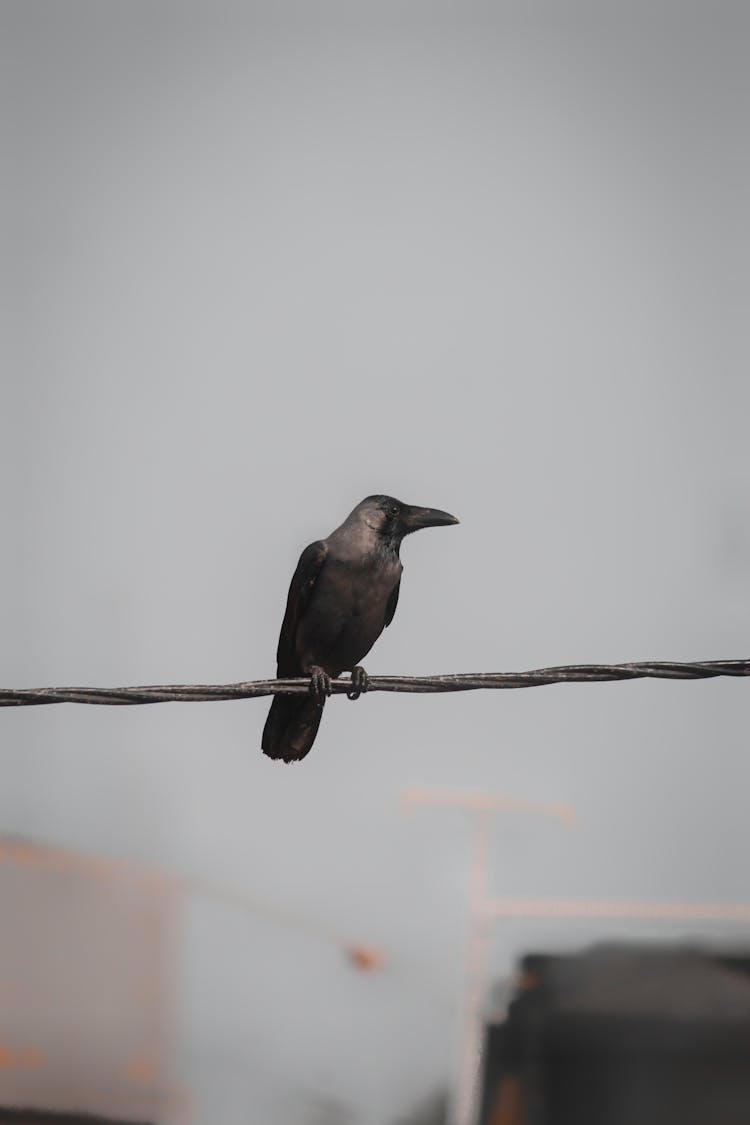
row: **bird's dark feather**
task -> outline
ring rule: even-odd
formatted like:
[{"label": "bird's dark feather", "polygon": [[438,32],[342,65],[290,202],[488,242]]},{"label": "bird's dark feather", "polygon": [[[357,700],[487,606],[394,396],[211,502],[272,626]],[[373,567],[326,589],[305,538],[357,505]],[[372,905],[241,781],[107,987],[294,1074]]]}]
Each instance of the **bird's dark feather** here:
[{"label": "bird's dark feather", "polygon": [[396,609],[398,602],[400,586],[400,580],[390,594],[386,607],[384,621],[384,627],[388,627],[391,623],[395,614]]},{"label": "bird's dark feather", "polygon": [[265,725],[262,738],[262,750],[268,757],[289,763],[303,759],[311,748],[316,737],[324,706],[324,700],[318,701],[309,696],[275,695]]},{"label": "bird's dark feather", "polygon": [[290,585],[285,615],[281,628],[277,652],[277,676],[282,677],[293,677],[301,674],[296,648],[296,634],[298,625],[308,605],[328,552],[327,544],[320,540],[309,545],[301,555]]}]

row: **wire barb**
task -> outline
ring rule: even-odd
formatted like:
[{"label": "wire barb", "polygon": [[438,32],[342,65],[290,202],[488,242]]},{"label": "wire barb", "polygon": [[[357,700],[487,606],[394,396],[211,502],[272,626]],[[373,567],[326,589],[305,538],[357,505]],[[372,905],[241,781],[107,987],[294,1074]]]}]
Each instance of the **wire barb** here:
[{"label": "wire barb", "polygon": [[[691,662],[642,662],[618,664],[565,665],[515,673],[477,673],[422,676],[370,676],[367,692],[435,693],[478,690],[523,688],[558,683],[581,683],[628,680],[645,678],[691,680],[721,677],[750,677],[750,659]],[[129,705],[168,702],[202,702],[256,698],[279,694],[306,694],[310,688],[308,678],[253,681],[222,685],[173,685],[108,688],[86,687],[27,689],[0,689],[0,707],[27,706],[60,703],[111,705]],[[351,679],[331,679],[331,694],[348,694],[352,689]]]}]

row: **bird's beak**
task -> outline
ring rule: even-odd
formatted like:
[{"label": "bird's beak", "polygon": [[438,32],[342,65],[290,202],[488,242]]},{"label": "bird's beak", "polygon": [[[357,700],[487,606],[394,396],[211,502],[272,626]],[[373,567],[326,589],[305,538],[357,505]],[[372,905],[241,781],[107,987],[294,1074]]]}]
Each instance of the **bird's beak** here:
[{"label": "bird's beak", "polygon": [[445,511],[430,508],[411,506],[405,506],[402,512],[401,521],[402,525],[406,530],[406,534],[423,528],[435,526],[444,526],[458,524],[460,520]]}]

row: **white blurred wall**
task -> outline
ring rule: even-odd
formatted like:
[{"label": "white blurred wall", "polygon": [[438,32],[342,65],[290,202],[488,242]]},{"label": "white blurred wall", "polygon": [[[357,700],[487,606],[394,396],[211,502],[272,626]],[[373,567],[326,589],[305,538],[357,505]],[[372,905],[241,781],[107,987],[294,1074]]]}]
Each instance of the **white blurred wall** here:
[{"label": "white blurred wall", "polygon": [[[378,672],[510,670],[562,662],[747,657],[750,631],[750,458],[748,454],[748,20],[741,4],[549,4],[119,3],[5,1],[0,10],[4,280],[0,683],[10,686],[223,681],[270,675],[288,581],[301,548],[332,529],[361,497],[376,490],[457,512],[462,525],[407,540],[399,614],[366,663]],[[742,681],[552,686],[533,691],[332,701],[312,756],[290,769],[260,756],[264,702],[120,709],[60,706],[0,713],[0,828],[79,850],[210,878],[297,911],[311,923],[386,948],[390,961],[379,974],[355,975],[332,943],[196,896],[181,917],[175,1069],[193,1093],[195,1120],[225,1124],[303,1120],[321,1091],[352,1105],[364,1125],[390,1121],[452,1068],[467,888],[468,831],[460,812],[398,814],[398,793],[415,783],[575,804],[578,830],[520,816],[500,817],[491,849],[494,894],[736,901],[747,897],[747,691]],[[601,926],[532,922],[498,926],[491,970],[499,976],[525,948],[595,939]],[[705,936],[743,937],[710,925]]]}]

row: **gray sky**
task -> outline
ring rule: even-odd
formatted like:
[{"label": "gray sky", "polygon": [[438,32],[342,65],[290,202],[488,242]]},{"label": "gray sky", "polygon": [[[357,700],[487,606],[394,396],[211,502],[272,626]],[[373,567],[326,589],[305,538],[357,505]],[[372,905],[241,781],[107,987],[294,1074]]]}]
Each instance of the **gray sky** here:
[{"label": "gray sky", "polygon": [[[10,686],[226,681],[270,675],[288,582],[302,547],[333,529],[363,495],[380,491],[457,513],[462,525],[408,539],[398,616],[365,663],[372,673],[514,670],[567,662],[747,657],[750,545],[747,342],[750,80],[747,21],[740,5],[481,3],[6,3],[1,5],[5,354],[0,432],[5,493],[0,683]],[[499,816],[491,850],[494,895],[748,901],[747,692],[741,681],[565,686],[518,692],[332,701],[311,757],[287,769],[259,753],[266,702],[136,708],[42,708],[3,712],[0,830],[215,880],[388,951],[380,974],[355,975],[329,942],[197,897],[186,907],[180,931],[175,1071],[195,1099],[195,1120],[227,1125],[300,1121],[322,1091],[352,1104],[362,1125],[381,1125],[452,1074],[467,892],[468,821],[459,811],[398,812],[399,793],[410,785],[452,787],[577,806],[575,832],[539,817]],[[491,969],[500,976],[527,947],[560,947],[614,934],[676,935],[685,928],[512,921],[496,926]],[[688,933],[735,940],[743,934],[714,925]]]}]

